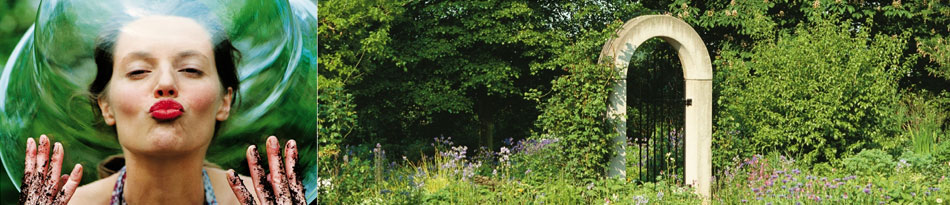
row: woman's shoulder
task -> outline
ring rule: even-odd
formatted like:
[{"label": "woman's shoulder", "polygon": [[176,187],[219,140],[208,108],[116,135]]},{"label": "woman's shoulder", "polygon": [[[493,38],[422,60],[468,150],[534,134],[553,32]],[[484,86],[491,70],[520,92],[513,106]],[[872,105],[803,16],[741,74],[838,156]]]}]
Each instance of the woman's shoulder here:
[{"label": "woman's shoulder", "polygon": [[[216,199],[219,204],[239,204],[235,195],[230,186],[230,184],[227,179],[227,171],[219,168],[209,167],[206,166],[205,169],[207,172],[213,188],[215,192]],[[252,196],[256,197],[257,193],[255,192],[252,185],[253,183],[251,178],[243,175],[239,175],[241,178],[245,186],[251,194]]]},{"label": "woman's shoulder", "polygon": [[71,198],[68,204],[107,204],[110,202],[113,189],[117,178],[117,174],[113,174],[108,177],[100,179],[88,184],[78,187]]}]

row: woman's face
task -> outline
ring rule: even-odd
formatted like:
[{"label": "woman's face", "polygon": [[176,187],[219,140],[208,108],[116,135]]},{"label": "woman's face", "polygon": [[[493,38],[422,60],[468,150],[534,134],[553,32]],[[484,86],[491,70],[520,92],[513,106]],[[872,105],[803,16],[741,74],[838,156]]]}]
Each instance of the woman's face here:
[{"label": "woman's face", "polygon": [[115,125],[120,143],[126,150],[140,154],[153,155],[174,155],[206,148],[214,134],[216,121],[222,121],[228,118],[231,101],[231,88],[223,89],[216,69],[210,35],[207,30],[193,20],[181,17],[155,16],[141,18],[126,25],[121,29],[115,43],[113,58],[113,73],[103,95],[98,102],[107,125]]}]

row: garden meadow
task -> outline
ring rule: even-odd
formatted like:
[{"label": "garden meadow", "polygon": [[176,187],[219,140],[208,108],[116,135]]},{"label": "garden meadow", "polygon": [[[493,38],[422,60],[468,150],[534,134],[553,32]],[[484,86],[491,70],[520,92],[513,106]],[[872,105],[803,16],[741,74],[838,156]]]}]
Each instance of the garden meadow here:
[{"label": "garden meadow", "polygon": [[[938,0],[918,1],[867,0],[657,1],[588,0],[515,1],[509,0],[457,1],[359,0],[319,0],[319,203],[330,204],[696,204],[705,202],[718,204],[950,204],[950,9],[950,2]],[[712,62],[712,174],[710,196],[698,195],[684,176],[683,102],[684,87],[683,68],[677,49],[661,38],[650,39],[628,55],[630,63],[626,77],[599,59],[601,51],[627,20],[646,15],[668,15],[689,24],[702,39]],[[608,162],[618,151],[608,100],[618,79],[627,80],[625,177],[608,177]]]}]

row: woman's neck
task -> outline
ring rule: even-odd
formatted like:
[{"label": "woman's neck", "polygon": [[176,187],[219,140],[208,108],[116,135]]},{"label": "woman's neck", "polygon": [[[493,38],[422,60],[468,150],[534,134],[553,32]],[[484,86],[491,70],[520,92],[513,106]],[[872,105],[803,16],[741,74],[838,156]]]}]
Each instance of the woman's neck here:
[{"label": "woman's neck", "polygon": [[125,149],[126,171],[126,179],[124,187],[124,199],[129,204],[204,204],[204,191],[202,169],[205,150],[173,157],[161,157],[137,155]]}]

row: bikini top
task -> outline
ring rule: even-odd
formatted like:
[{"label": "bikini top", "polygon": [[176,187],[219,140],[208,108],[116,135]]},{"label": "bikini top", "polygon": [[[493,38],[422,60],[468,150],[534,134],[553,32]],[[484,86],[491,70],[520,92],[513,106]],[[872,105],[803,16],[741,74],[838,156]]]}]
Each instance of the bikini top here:
[{"label": "bikini top", "polygon": [[[124,167],[117,173],[119,174],[115,184],[111,199],[110,204],[115,205],[125,205],[127,204],[123,197],[124,187],[126,176],[126,168]],[[208,176],[206,171],[202,168],[203,180],[205,197],[205,205],[217,205],[214,192]]]}]

